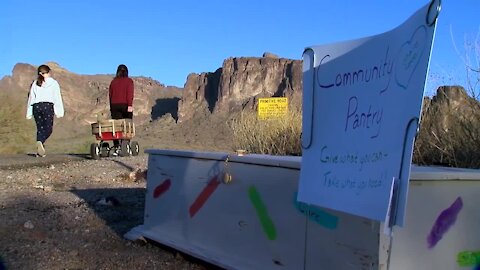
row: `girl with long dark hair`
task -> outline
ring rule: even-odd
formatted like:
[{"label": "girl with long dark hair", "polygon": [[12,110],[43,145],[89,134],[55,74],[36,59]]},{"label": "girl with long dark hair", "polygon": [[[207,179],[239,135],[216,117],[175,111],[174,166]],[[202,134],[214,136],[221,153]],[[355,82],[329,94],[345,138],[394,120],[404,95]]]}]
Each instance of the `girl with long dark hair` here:
[{"label": "girl with long dark hair", "polygon": [[54,116],[59,118],[64,116],[64,110],[60,87],[57,81],[51,77],[50,67],[46,65],[40,65],[37,70],[38,77],[32,84],[28,98],[26,118],[29,119],[34,118],[35,120],[37,130],[36,135],[37,156],[45,157],[46,153],[44,145],[47,139],[49,138],[53,131]]},{"label": "girl with long dark hair", "polygon": [[[132,79],[128,77],[128,69],[126,65],[122,64],[117,67],[116,77],[111,81],[109,88],[109,92],[110,110],[112,119],[133,119],[133,110],[134,88],[134,83]],[[116,150],[113,155],[117,155],[119,151],[119,141],[114,139],[114,146]]]}]

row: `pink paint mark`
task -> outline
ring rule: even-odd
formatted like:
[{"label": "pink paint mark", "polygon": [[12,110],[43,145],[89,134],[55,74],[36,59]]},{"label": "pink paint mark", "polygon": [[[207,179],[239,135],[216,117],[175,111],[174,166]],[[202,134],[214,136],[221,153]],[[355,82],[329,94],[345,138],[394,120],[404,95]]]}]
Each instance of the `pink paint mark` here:
[{"label": "pink paint mark", "polygon": [[165,179],[160,185],[156,187],[153,193],[153,197],[156,199],[160,197],[163,194],[169,189],[171,185],[171,180],[169,179]]},{"label": "pink paint mark", "polygon": [[455,222],[459,213],[463,206],[463,202],[460,196],[452,204],[450,207],[442,211],[436,220],[427,238],[428,248],[432,248],[441,240],[443,236],[450,228]]},{"label": "pink paint mark", "polygon": [[213,193],[216,190],[220,183],[221,182],[217,181],[218,175],[212,178],[204,189],[203,189],[189,209],[189,213],[191,218],[199,211],[208,199]]}]

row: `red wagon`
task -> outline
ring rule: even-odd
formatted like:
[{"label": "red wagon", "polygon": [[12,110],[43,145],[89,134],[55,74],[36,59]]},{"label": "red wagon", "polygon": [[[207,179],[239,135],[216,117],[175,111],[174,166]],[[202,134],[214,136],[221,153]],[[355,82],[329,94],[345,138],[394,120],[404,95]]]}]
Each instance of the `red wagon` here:
[{"label": "red wagon", "polygon": [[[92,143],[90,149],[90,154],[93,159],[98,159],[101,157],[108,157],[117,153],[121,156],[129,156],[131,155],[136,156],[139,152],[139,146],[138,142],[130,140],[135,136],[135,125],[131,119],[120,119],[116,120],[112,119],[97,121],[99,122],[91,124],[92,133],[99,142]],[[120,140],[119,149],[116,149],[113,145],[113,140]],[[109,143],[110,140],[112,144]]]}]

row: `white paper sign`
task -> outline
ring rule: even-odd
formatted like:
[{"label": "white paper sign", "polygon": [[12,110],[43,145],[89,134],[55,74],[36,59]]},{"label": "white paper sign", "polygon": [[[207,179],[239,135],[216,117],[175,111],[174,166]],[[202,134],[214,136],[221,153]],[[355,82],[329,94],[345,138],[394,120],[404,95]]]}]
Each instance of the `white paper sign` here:
[{"label": "white paper sign", "polygon": [[398,199],[393,210],[394,224],[403,226],[413,145],[421,108],[427,71],[438,12],[439,3],[425,5],[403,24],[390,32],[362,39],[327,45],[307,48],[304,55],[303,129],[302,138],[303,153],[298,197],[299,201],[350,213],[381,221],[385,220],[391,198],[391,185],[394,178],[399,179]]}]

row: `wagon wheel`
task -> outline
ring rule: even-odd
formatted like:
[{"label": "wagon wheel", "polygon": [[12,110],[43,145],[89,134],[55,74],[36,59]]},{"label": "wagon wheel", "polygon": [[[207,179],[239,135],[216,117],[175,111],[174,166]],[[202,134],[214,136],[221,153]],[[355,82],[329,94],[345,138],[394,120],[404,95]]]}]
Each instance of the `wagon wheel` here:
[{"label": "wagon wheel", "polygon": [[108,142],[103,142],[102,144],[101,142],[100,152],[100,156],[103,157],[108,157],[109,155],[110,150],[110,146]]},{"label": "wagon wheel", "polygon": [[100,149],[98,144],[96,143],[92,143],[90,148],[90,152],[92,159],[96,160],[100,159]]},{"label": "wagon wheel", "polygon": [[131,154],[134,156],[137,156],[138,155],[140,150],[139,145],[137,141],[132,141],[130,145],[131,150]]},{"label": "wagon wheel", "polygon": [[122,140],[120,146],[120,155],[123,156],[129,156],[131,153],[130,145],[128,141],[126,140]]}]

